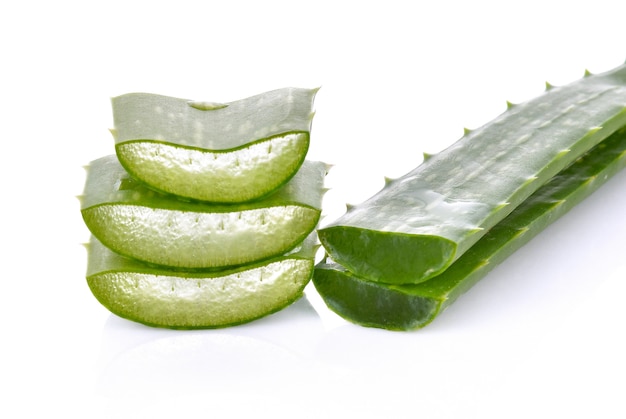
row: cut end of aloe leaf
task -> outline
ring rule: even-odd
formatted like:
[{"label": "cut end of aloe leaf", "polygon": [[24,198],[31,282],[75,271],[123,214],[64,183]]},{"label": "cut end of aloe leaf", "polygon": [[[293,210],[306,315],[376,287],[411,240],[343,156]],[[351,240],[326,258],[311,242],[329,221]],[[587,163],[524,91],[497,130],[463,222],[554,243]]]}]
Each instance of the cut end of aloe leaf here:
[{"label": "cut end of aloe leaf", "polygon": [[139,140],[116,144],[116,153],[121,164],[135,177],[156,190],[190,199],[224,203],[236,203],[257,199],[270,193],[289,180],[297,171],[305,159],[309,146],[309,134],[305,132],[294,132],[258,141],[236,149],[222,151],[197,149],[153,140]]},{"label": "cut end of aloe leaf", "polygon": [[320,211],[306,206],[289,205],[224,212],[195,212],[122,204],[100,205],[83,210],[83,217],[91,232],[110,248],[119,253],[151,264],[187,269],[198,269],[231,266],[249,263],[284,253],[297,245],[314,229],[319,219]]},{"label": "cut end of aloe leaf", "polygon": [[205,274],[180,273],[146,267],[111,252],[96,240],[92,240],[89,257],[88,285],[98,301],[113,313],[121,317],[151,326],[182,329],[207,328],[219,328],[248,322],[281,310],[301,297],[305,286],[310,280],[313,269],[313,259],[295,254],[241,269]]},{"label": "cut end of aloe leaf", "polygon": [[131,174],[156,190],[195,200],[228,203],[249,201],[268,194],[287,181],[304,161],[309,145],[309,136],[313,115],[313,101],[318,89],[283,88],[229,103],[197,101],[145,93],[130,93],[112,99],[114,126],[113,133],[119,160]]},{"label": "cut end of aloe leaf", "polygon": [[344,266],[352,272],[358,272],[360,276],[371,281],[394,284],[420,283],[438,274],[450,265],[454,260],[456,249],[455,243],[442,237],[434,236],[402,234],[344,226],[333,226],[318,230],[320,240],[328,252],[336,262]]},{"label": "cut end of aloe leaf", "polygon": [[314,286],[328,307],[343,318],[351,322],[362,326],[401,331],[412,330],[422,327],[431,322],[439,312],[440,302],[435,299],[394,290],[393,287],[359,279],[338,265],[321,263],[315,269],[313,279]]},{"label": "cut end of aloe leaf", "polygon": [[325,163],[305,161],[294,177],[271,196],[248,204],[217,205],[199,202],[186,202],[154,192],[133,179],[121,166],[113,154],[92,162],[87,177],[81,210],[85,223],[94,236],[117,253],[152,264],[182,269],[206,269],[245,264],[282,254],[294,248],[315,229],[319,221],[324,190],[324,180],[327,168]]}]

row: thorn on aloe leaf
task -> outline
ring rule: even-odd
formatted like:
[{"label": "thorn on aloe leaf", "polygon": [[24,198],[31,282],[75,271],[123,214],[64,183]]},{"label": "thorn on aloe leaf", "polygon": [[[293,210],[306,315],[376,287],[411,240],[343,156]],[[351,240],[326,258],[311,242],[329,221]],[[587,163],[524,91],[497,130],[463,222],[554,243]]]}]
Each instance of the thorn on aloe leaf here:
[{"label": "thorn on aloe leaf", "polygon": [[571,152],[571,150],[569,149],[562,149],[564,150],[560,150],[557,154],[558,158],[560,158],[567,154]]},{"label": "thorn on aloe leaf", "polygon": [[593,75],[588,69],[585,69],[584,75],[583,78],[589,77]]},{"label": "thorn on aloe leaf", "polygon": [[115,140],[116,138],[117,140],[117,130],[114,128],[110,128],[109,131]]},{"label": "thorn on aloe leaf", "polygon": [[555,86],[550,83],[547,80],[545,83],[545,91],[548,91],[554,88]]},{"label": "thorn on aloe leaf", "polygon": [[479,227],[475,227],[477,228],[474,228],[470,230],[469,231],[470,234],[474,234],[479,233],[485,230],[483,229],[485,228]]},{"label": "thorn on aloe leaf", "polygon": [[432,156],[433,158],[433,154],[428,153],[424,152],[423,155],[423,160],[426,161],[430,159]]},{"label": "thorn on aloe leaf", "polygon": [[464,137],[465,136],[469,135],[472,131],[470,128],[464,127],[463,129],[464,133]]},{"label": "thorn on aloe leaf", "polygon": [[588,134],[588,135],[592,135],[601,130],[603,128],[601,127],[593,127],[589,129]]},{"label": "thorn on aloe leaf", "polygon": [[347,203],[345,204],[346,208],[347,213],[348,212],[352,210],[355,206],[354,204]]},{"label": "thorn on aloe leaf", "polygon": [[508,109],[510,109],[516,106],[517,105],[509,101],[506,101],[507,110]]},{"label": "thorn on aloe leaf", "polygon": [[395,180],[393,179],[385,176],[384,179],[385,183],[385,187],[386,186],[390,184]]},{"label": "thorn on aloe leaf", "polygon": [[524,181],[524,185],[527,185],[537,180],[539,178],[536,176],[530,176]]},{"label": "thorn on aloe leaf", "polygon": [[517,228],[517,233],[514,235],[517,237],[521,236],[527,233],[529,230],[528,226],[522,226],[524,227]]},{"label": "thorn on aloe leaf", "polygon": [[508,202],[503,202],[499,204],[494,208],[496,212],[506,207],[511,204]]}]

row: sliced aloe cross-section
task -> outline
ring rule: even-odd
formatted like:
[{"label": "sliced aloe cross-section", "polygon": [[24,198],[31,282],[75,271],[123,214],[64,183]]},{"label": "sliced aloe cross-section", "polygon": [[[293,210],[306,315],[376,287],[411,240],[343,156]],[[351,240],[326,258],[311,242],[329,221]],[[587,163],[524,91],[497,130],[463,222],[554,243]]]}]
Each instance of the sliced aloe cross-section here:
[{"label": "sliced aloe cross-section", "polygon": [[87,281],[92,292],[101,304],[118,316],[152,326],[187,329],[196,328],[215,328],[244,323],[278,311],[300,298],[306,285],[310,281],[313,270],[316,247],[315,235],[310,235],[295,252],[236,269],[206,273],[173,271],[155,268],[121,256],[111,251],[93,237],[89,245]]},{"label": "sliced aloe cross-section", "polygon": [[108,247],[123,255],[153,264],[185,269],[204,269],[245,264],[285,253],[294,247],[313,231],[319,220],[323,195],[325,190],[323,185],[328,166],[320,162],[306,161],[294,177],[274,194],[253,203],[222,205],[183,201],[152,191],[133,179],[118,162],[115,156],[111,155],[94,161],[89,165],[81,209],[84,220],[92,234]]},{"label": "sliced aloe cross-section", "polygon": [[492,229],[444,272],[428,281],[413,285],[391,285],[364,280],[336,263],[322,263],[317,266],[313,281],[316,288],[328,306],[343,317],[357,324],[394,330],[406,330],[420,328],[431,322],[441,312],[511,254],[603,184],[613,175],[626,166],[626,129],[622,129],[598,145],[571,166],[553,178]]},{"label": "sliced aloe cross-section", "polygon": [[136,178],[159,191],[197,200],[226,203],[243,202],[259,198],[275,190],[294,175],[304,160],[309,147],[311,122],[313,117],[313,103],[317,89],[283,88],[225,104],[202,102],[146,93],[130,93],[112,99],[116,153],[122,165]]}]

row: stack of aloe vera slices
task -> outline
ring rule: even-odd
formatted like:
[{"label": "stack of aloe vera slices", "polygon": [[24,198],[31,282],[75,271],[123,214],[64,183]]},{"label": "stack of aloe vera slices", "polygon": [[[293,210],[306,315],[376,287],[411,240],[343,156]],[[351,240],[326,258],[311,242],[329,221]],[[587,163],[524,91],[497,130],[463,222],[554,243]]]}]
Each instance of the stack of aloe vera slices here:
[{"label": "stack of aloe vera slices", "polygon": [[82,216],[92,235],[89,247],[87,281],[95,297],[112,312],[122,317],[149,325],[173,328],[212,328],[244,323],[280,310],[300,297],[313,272],[315,254],[318,247],[315,230],[320,217],[327,164],[307,160],[315,90],[288,88],[268,92],[239,101],[223,104],[200,102],[149,94],[135,93],[112,98],[116,154],[90,162],[81,203]]},{"label": "stack of aloe vera slices", "polygon": [[328,306],[346,319],[361,325],[396,330],[416,329],[427,325],[446,307],[509,255],[592,192],[626,164],[626,64],[606,73],[591,76],[588,71],[582,79],[562,87],[548,87],[544,94],[523,104],[511,105],[505,113],[477,130],[471,131],[449,148],[434,156],[428,156],[420,166],[398,179],[389,180],[381,191],[363,203],[350,208],[343,216],[319,230],[319,237],[328,254],[327,260],[316,267],[313,283]]}]

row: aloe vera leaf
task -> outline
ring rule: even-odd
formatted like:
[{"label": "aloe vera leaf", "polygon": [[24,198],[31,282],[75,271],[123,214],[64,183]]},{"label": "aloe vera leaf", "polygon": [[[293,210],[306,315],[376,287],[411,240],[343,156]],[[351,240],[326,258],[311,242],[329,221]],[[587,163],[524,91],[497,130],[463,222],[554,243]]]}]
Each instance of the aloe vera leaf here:
[{"label": "aloe vera leaf", "polygon": [[81,207],[82,216],[91,233],[109,248],[123,255],[149,263],[183,269],[205,269],[244,264],[282,254],[293,248],[314,230],[319,221],[324,190],[324,180],[328,167],[325,163],[306,161],[296,175],[274,194],[252,203],[224,205],[182,201],[151,190],[133,179],[121,166],[113,154],[94,161],[89,165]]},{"label": "aloe vera leaf", "polygon": [[426,159],[421,165],[398,179],[388,181],[382,190],[361,204],[352,207],[343,215],[319,230],[320,240],[334,260],[359,276],[374,281],[392,281],[396,283],[418,283],[433,277],[446,269],[488,231],[549,179],[568,166],[580,156],[626,123],[626,64],[607,73],[587,76],[569,85],[550,88],[539,97],[519,105],[511,105],[506,112],[481,128],[468,132],[459,141],[440,153]]},{"label": "aloe vera leaf", "polygon": [[215,202],[230,203],[249,201],[269,194],[293,176],[304,160],[309,147],[311,122],[314,114],[312,108],[317,89],[283,88],[225,104],[214,104],[145,93],[132,93],[112,98],[116,153],[121,163],[129,173],[156,190],[192,199]]},{"label": "aloe vera leaf", "polygon": [[151,326],[182,329],[226,327],[251,321],[278,311],[300,298],[312,275],[317,247],[316,237],[312,234],[292,253],[240,268],[213,272],[185,272],[159,269],[119,255],[113,252],[93,237],[88,246],[88,261],[87,282],[95,298],[111,312],[121,317]]},{"label": "aloe vera leaf", "polygon": [[626,129],[622,129],[595,147],[569,167],[553,178],[487,233],[473,246],[444,272],[428,281],[411,285],[396,285],[377,283],[360,278],[336,263],[321,263],[316,267],[313,282],[317,290],[331,309],[348,320],[361,325],[395,330],[408,330],[420,328],[430,323],[443,310],[486,275],[492,269],[607,181],[612,176],[626,166]]}]

